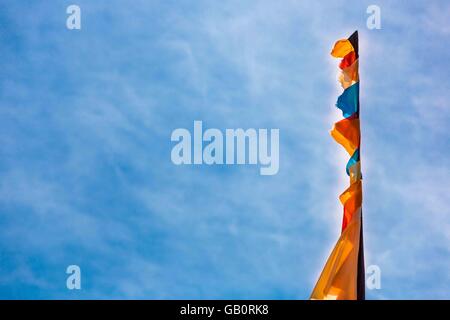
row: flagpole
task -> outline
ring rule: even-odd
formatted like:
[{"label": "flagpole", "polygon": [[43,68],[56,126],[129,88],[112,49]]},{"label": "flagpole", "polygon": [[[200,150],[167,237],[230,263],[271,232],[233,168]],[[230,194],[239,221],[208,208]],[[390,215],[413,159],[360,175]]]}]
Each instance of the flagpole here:
[{"label": "flagpole", "polygon": [[[358,256],[358,265],[357,270],[358,268],[357,283],[357,300],[365,300],[365,267],[364,250],[363,227],[363,211],[361,206],[361,213],[360,236]],[[358,31],[355,31],[357,47],[356,50],[359,58],[359,38]],[[361,137],[360,139],[358,148],[359,152],[361,164],[361,171],[362,169],[362,165],[361,142]],[[358,93],[358,117],[360,120],[360,108],[361,110],[360,101],[360,95]],[[359,88],[361,91],[361,80],[359,75]]]}]

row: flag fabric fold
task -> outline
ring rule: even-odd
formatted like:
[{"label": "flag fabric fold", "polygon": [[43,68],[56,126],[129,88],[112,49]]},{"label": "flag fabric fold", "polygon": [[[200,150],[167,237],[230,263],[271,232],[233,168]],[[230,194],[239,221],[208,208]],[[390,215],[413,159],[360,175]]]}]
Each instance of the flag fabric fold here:
[{"label": "flag fabric fold", "polygon": [[360,236],[361,221],[360,216],[360,212],[357,212],[352,221],[342,233],[327,262],[311,295],[311,299],[316,300],[357,300],[357,280],[355,276],[355,266],[358,262],[358,253]]},{"label": "flag fabric fold", "polygon": [[356,31],[347,39],[337,40],[331,52],[332,57],[342,58],[339,66],[341,73],[338,80],[345,91],[338,97],[336,105],[342,112],[344,119],[335,123],[329,134],[347,151],[350,157],[345,170],[349,176],[350,186],[341,194],[339,198],[343,206],[343,218],[341,235],[330,255],[311,295],[311,299],[336,299],[361,300],[365,298],[363,240],[362,215],[362,182],[360,152],[360,144],[361,140],[359,112],[359,71],[358,32]]},{"label": "flag fabric fold", "polygon": [[339,81],[344,90],[345,89],[346,89],[359,81],[359,62],[360,61],[356,60],[351,65],[344,68],[342,70],[339,76]]},{"label": "flag fabric fold", "polygon": [[338,58],[343,58],[344,57],[351,52],[354,52],[354,49],[351,43],[348,39],[341,39],[343,40],[338,40],[335,44],[331,52],[331,56]]},{"label": "flag fabric fold", "polygon": [[338,108],[342,110],[344,118],[347,118],[359,111],[359,81],[345,89],[344,91],[338,98],[336,105]]},{"label": "flag fabric fold", "polygon": [[355,117],[351,117],[341,120],[334,124],[333,128],[330,133],[337,143],[341,144],[346,150],[351,157],[359,146],[360,138],[360,130],[359,119]]}]

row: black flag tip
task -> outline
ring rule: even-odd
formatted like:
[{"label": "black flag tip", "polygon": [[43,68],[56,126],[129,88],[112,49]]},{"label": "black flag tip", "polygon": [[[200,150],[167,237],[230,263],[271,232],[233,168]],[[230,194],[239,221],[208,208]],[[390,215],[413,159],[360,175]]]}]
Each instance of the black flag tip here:
[{"label": "black flag tip", "polygon": [[359,53],[358,36],[358,30],[356,30],[348,39],[352,45],[356,54],[357,59],[359,57]]}]

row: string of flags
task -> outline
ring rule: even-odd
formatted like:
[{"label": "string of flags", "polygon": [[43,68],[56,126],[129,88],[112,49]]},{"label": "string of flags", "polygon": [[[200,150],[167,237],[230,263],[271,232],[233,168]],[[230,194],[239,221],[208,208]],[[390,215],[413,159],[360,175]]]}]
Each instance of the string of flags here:
[{"label": "string of flags", "polygon": [[339,65],[341,72],[339,76],[339,81],[344,90],[337,100],[336,107],[341,110],[344,118],[335,123],[331,131],[331,135],[348,153],[350,158],[346,166],[346,170],[350,183],[349,187],[340,195],[339,199],[343,206],[343,218],[341,235],[329,257],[311,295],[311,299],[327,300],[331,299],[340,300],[365,300],[364,254],[363,243],[362,212],[362,183],[360,151],[361,138],[359,113],[360,109],[359,98],[359,61],[358,32],[356,31],[347,39],[341,39],[336,42],[331,52],[333,57],[342,59]]}]

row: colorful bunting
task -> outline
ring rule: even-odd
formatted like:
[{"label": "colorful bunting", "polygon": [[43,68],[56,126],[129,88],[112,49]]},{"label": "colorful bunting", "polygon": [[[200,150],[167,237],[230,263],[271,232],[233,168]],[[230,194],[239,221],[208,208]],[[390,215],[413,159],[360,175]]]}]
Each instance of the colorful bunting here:
[{"label": "colorful bunting", "polygon": [[337,41],[331,52],[332,57],[343,58],[339,66],[341,70],[339,79],[344,91],[338,98],[336,105],[342,111],[344,119],[335,123],[330,133],[337,143],[343,146],[348,153],[350,157],[346,167],[346,171],[350,178],[350,185],[339,197],[344,209],[341,235],[326,263],[324,268],[311,295],[311,299],[346,299],[353,300],[365,298],[363,241],[362,236],[362,181],[360,155],[360,140],[359,99],[359,67],[358,34],[356,30],[349,38]]}]

